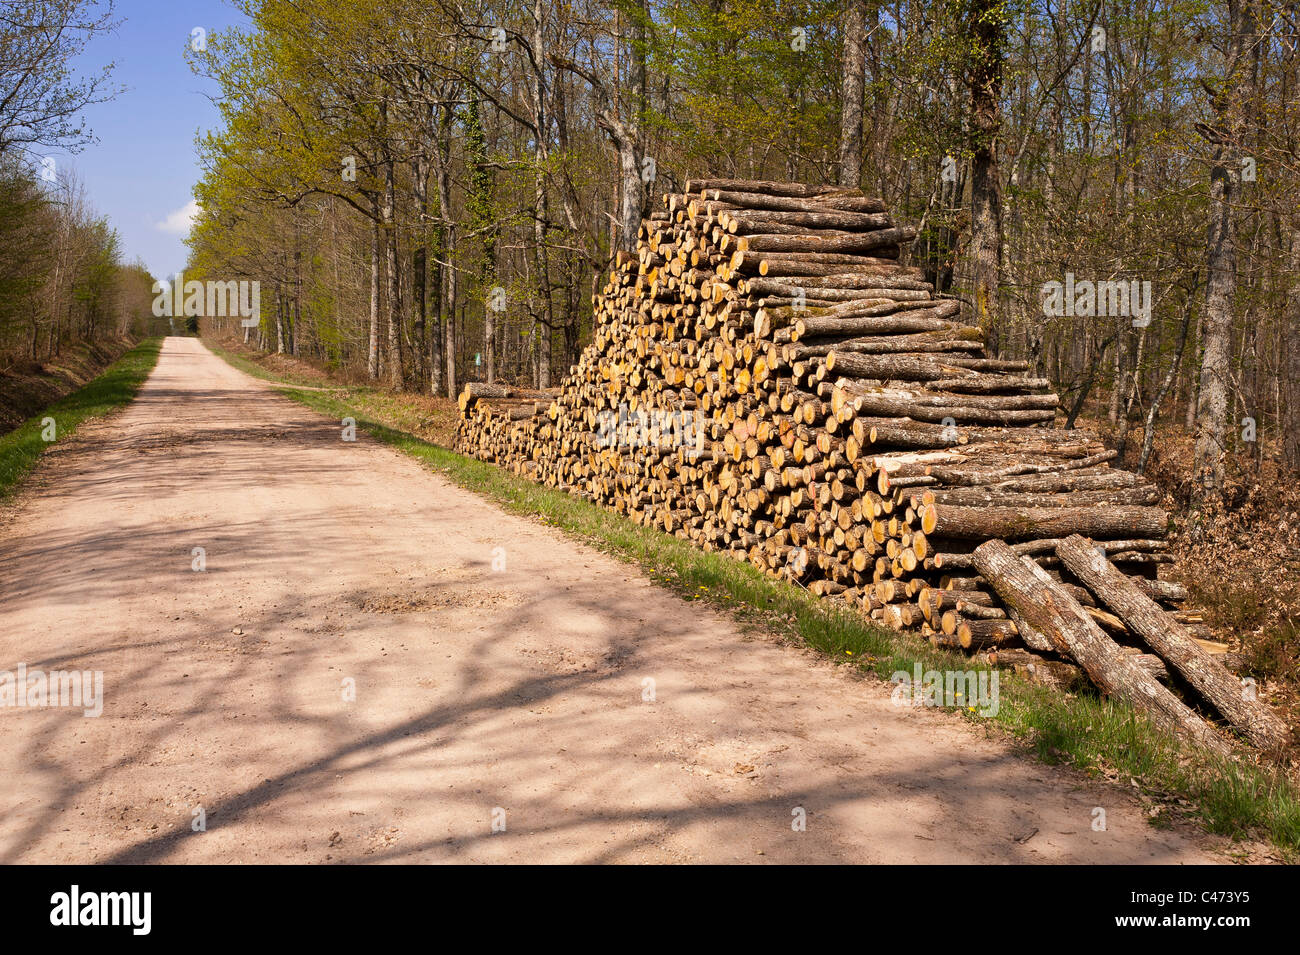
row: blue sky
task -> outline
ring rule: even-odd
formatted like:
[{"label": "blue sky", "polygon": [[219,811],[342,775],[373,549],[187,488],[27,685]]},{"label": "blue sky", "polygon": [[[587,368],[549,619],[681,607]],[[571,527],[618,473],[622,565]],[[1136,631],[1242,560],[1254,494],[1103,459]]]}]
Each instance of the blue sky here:
[{"label": "blue sky", "polygon": [[117,0],[115,18],[123,21],[116,31],[91,41],[77,65],[79,73],[92,73],[109,62],[116,62],[114,81],[127,89],[113,101],[88,108],[84,117],[98,140],[75,155],[53,152],[60,169],[71,168],[84,183],[88,199],[100,213],[106,215],[121,237],[124,262],[140,258],[159,279],[184,267],[187,254],[184,240],[187,205],[192,202],[192,188],[199,175],[194,146],[196,131],[214,126],[219,115],[205,93],[213,93],[211,85],[191,73],[184,56],[195,26],[211,32],[245,22],[241,13],[222,0]]}]

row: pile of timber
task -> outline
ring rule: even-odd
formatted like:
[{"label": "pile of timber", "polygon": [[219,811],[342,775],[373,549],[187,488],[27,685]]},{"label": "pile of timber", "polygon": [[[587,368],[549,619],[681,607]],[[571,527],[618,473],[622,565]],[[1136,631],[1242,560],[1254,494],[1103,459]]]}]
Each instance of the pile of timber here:
[{"label": "pile of timber", "polygon": [[[620,253],[603,291],[594,299],[594,339],[557,390],[539,391],[473,382],[461,394],[456,449],[715,550],[725,551],[898,629],[916,629],[937,645],[979,652],[1054,680],[1077,671],[1108,691],[1130,695],[1131,684],[1095,673],[1096,656],[1054,636],[1061,627],[1034,618],[981,561],[986,541],[1006,548],[1019,571],[1032,564],[1039,597],[1063,598],[1123,657],[1122,666],[1186,690],[1183,660],[1150,640],[1150,631],[1075,571],[1061,549],[1079,538],[1144,599],[1143,610],[1197,651],[1208,634],[1195,612],[1180,609],[1187,593],[1157,572],[1171,560],[1165,538],[1169,520],[1153,484],[1109,465],[1114,456],[1093,431],[1052,426],[1059,400],[1047,380],[1027,376],[1027,363],[989,357],[962,301],[937,295],[920,270],[899,263],[901,248],[915,233],[895,223],[882,203],[851,189],[765,181],[693,180],[641,225],[636,254]],[[1254,713],[1247,725],[1200,689],[1198,698],[1259,744],[1276,745],[1279,727]],[[1216,680],[1240,684],[1215,660]]]}]

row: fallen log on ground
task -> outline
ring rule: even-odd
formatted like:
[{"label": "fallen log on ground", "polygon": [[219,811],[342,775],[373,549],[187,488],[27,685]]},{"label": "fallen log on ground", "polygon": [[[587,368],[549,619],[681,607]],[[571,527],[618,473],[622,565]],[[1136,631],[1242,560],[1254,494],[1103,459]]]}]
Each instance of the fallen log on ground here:
[{"label": "fallen log on ground", "polygon": [[1078,663],[1101,690],[1114,697],[1126,701],[1148,716],[1157,727],[1225,757],[1231,755],[1231,748],[1214,729],[1119,648],[1084,611],[1082,607],[1030,559],[1016,554],[1004,541],[990,539],[975,550],[975,566],[1005,602],[1027,622],[1051,641],[1057,651]]},{"label": "fallen log on ground", "polygon": [[1262,750],[1282,749],[1288,743],[1289,731],[1285,724],[1266,707],[1243,691],[1242,682],[1199,646],[1179,624],[1124,574],[1114,568],[1104,554],[1089,541],[1076,535],[1057,543],[1056,551],[1064,566],[1117,615],[1235,727]]}]

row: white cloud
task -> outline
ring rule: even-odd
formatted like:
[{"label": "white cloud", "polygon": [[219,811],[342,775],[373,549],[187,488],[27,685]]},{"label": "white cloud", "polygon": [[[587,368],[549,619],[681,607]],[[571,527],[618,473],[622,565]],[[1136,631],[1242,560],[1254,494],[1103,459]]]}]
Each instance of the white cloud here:
[{"label": "white cloud", "polygon": [[187,235],[199,211],[199,206],[196,200],[192,200],[184,206],[172,212],[161,222],[156,224],[157,230],[176,235]]}]

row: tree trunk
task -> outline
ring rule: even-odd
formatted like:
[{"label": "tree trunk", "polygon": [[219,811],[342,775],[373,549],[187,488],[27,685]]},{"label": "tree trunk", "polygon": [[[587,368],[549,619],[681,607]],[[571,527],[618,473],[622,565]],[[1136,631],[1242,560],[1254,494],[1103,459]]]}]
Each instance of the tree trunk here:
[{"label": "tree trunk", "polygon": [[1202,324],[1203,346],[1193,467],[1193,493],[1198,504],[1218,495],[1224,484],[1232,324],[1237,275],[1237,255],[1233,213],[1235,165],[1239,159],[1249,62],[1246,52],[1256,26],[1255,0],[1230,0],[1230,36],[1222,85],[1212,104],[1217,126],[1208,134],[1214,143],[1211,170],[1209,220],[1207,235],[1207,287],[1206,310]]},{"label": "tree trunk", "polygon": [[1136,352],[1132,359],[1132,370],[1122,378],[1123,403],[1121,407],[1115,441],[1118,458],[1122,462],[1125,454],[1132,421],[1131,414],[1134,402],[1138,396],[1140,383],[1139,378],[1143,364],[1148,328],[1143,328],[1139,334]]},{"label": "tree trunk", "polygon": [[968,78],[970,88],[973,131],[971,194],[971,266],[976,313],[994,357],[1001,351],[997,309],[1002,233],[1002,198],[998,156],[998,139],[1001,126],[1001,99],[1004,28],[1001,4],[993,0],[975,0],[972,12],[973,63]]},{"label": "tree trunk", "polygon": [[292,310],[292,319],[289,326],[289,352],[296,357],[299,353],[299,338],[301,322],[302,278],[301,262],[302,256],[300,231],[297,217],[295,214],[294,278],[294,288]]},{"label": "tree trunk", "polygon": [[456,310],[458,277],[454,262],[446,268],[446,311],[444,321],[445,336],[444,345],[446,360],[446,376],[447,396],[452,398],[456,397],[457,379],[457,345]]},{"label": "tree trunk", "polygon": [[1089,506],[1054,508],[935,505],[935,522],[933,536],[937,538],[1017,540],[1064,537],[1074,533],[1101,538],[1161,538],[1167,533],[1168,517],[1162,508],[1151,506]]},{"label": "tree trunk", "polygon": [[867,46],[866,41],[866,0],[848,0],[844,13],[840,128],[838,181],[841,186],[856,187],[860,184],[863,153],[863,101]]},{"label": "tree trunk", "polygon": [[429,346],[429,394],[438,395],[443,394],[444,363],[445,359],[444,289],[445,283],[442,265],[444,229],[440,221],[434,230],[434,238],[431,261],[426,286],[434,304],[431,326],[428,330]]},{"label": "tree trunk", "polygon": [[385,185],[383,209],[386,267],[388,331],[387,344],[387,353],[389,384],[395,390],[401,390],[404,384],[404,374],[401,337],[402,333],[402,307],[395,212],[394,162],[390,159],[385,162]]},{"label": "tree trunk", "polygon": [[418,224],[413,241],[412,262],[412,304],[414,311],[413,346],[415,387],[418,392],[427,392],[429,381],[426,366],[426,359],[428,355],[427,328],[428,296],[428,255],[427,250],[428,196],[427,192],[429,169],[427,156],[419,155],[413,164],[413,187],[415,195]]},{"label": "tree trunk", "polygon": [[1291,216],[1290,257],[1290,282],[1285,303],[1283,325],[1284,344],[1280,361],[1283,381],[1281,399],[1284,409],[1281,425],[1284,464],[1294,470],[1300,470],[1300,320],[1296,320],[1300,313],[1300,211]]},{"label": "tree trunk", "polygon": [[547,142],[548,118],[546,108],[544,82],[541,65],[547,62],[545,42],[544,20],[546,8],[542,0],[535,0],[533,8],[533,29],[531,38],[532,60],[536,65],[530,86],[534,129],[534,264],[537,275],[537,286],[543,297],[542,307],[543,321],[535,325],[536,379],[539,387],[549,387],[551,375],[551,336],[554,325],[554,306],[549,274],[546,234],[549,216],[545,169],[548,157]]},{"label": "tree trunk", "polygon": [[372,231],[370,281],[370,298],[368,352],[368,377],[373,380],[379,378],[380,368],[379,339],[380,293],[381,227],[377,203],[372,197]]},{"label": "tree trunk", "polygon": [[439,134],[433,154],[433,170],[438,198],[441,226],[438,253],[438,268],[442,279],[439,283],[439,322],[445,365],[446,397],[457,398],[457,362],[456,307],[458,288],[458,274],[455,266],[456,230],[452,215],[449,159],[453,113],[451,106],[443,105],[439,123]]},{"label": "tree trunk", "polygon": [[284,324],[285,304],[280,283],[276,281],[274,290],[275,328],[276,328],[277,354],[285,354],[285,333]]},{"label": "tree trunk", "polygon": [[1110,424],[1115,425],[1119,422],[1123,400],[1124,382],[1126,330],[1123,317],[1117,317],[1114,322],[1115,348],[1112,365],[1112,383],[1107,414],[1107,418]]},{"label": "tree trunk", "polygon": [[[1188,387],[1187,403],[1185,408],[1184,429],[1188,432],[1194,432],[1196,424],[1196,413],[1199,400],[1199,386],[1200,378],[1199,374],[1200,362],[1189,362],[1187,375]],[[1199,352],[1203,323],[1201,318],[1198,314],[1196,326],[1196,331],[1192,338],[1193,346]]]},{"label": "tree trunk", "polygon": [[1232,228],[1230,174],[1226,164],[1231,155],[1222,146],[1215,149],[1215,164],[1211,170],[1210,207],[1207,264],[1208,275],[1206,308],[1202,325],[1203,345],[1196,417],[1197,424],[1193,466],[1194,493],[1198,501],[1203,501],[1222,490],[1225,470],[1227,404],[1229,383],[1226,376],[1231,358],[1232,308],[1236,285],[1236,256]]},{"label": "tree trunk", "polygon": [[1152,402],[1146,418],[1140,456],[1136,469],[1138,474],[1143,474],[1152,452],[1156,422],[1162,402],[1176,380],[1186,345],[1191,319],[1193,293],[1189,293],[1173,363]]}]

